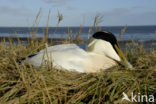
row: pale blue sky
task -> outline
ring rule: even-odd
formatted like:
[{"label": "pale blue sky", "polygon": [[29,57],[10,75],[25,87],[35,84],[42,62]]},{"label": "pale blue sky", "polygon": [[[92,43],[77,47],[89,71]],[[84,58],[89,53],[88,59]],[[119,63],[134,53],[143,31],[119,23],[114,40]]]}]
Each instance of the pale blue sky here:
[{"label": "pale blue sky", "polygon": [[99,14],[103,15],[103,19],[104,21],[99,25],[108,26],[129,25],[156,25],[156,0],[0,0],[0,26],[32,26],[33,23],[35,19],[36,15],[40,8],[42,9],[41,14],[39,26],[45,26],[46,24],[49,9],[51,10],[50,23],[49,21],[50,26],[56,26],[57,18],[57,10],[59,10],[63,15],[63,20],[60,24],[60,26],[79,26],[83,24],[86,26],[92,26],[94,20],[95,14]]}]

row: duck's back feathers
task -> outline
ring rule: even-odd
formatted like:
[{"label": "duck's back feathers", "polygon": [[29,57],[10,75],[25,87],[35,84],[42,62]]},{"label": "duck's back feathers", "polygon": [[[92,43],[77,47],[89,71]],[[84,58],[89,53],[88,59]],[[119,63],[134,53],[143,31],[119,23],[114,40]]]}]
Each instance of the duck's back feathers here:
[{"label": "duck's back feathers", "polygon": [[[62,45],[57,45],[48,47],[47,50],[49,52],[56,52],[65,51],[77,49],[80,49],[79,46],[78,46],[75,44],[60,44]],[[43,53],[45,50],[46,49],[42,50],[38,53]]]},{"label": "duck's back feathers", "polygon": [[[40,66],[42,64],[44,65],[48,62],[46,61],[51,61],[53,62],[53,66],[60,69],[63,68],[68,70],[72,70],[75,71],[73,70],[80,72],[85,72],[85,68],[87,64],[87,60],[85,59],[88,59],[87,52],[82,49],[78,46],[74,44],[61,44],[63,45],[58,45],[49,47],[48,46],[47,51],[46,53],[46,49],[44,49],[39,52],[34,56],[30,58],[27,59],[27,63],[28,62],[35,66]],[[48,56],[47,54],[48,52]],[[50,58],[47,58],[48,57]]]}]

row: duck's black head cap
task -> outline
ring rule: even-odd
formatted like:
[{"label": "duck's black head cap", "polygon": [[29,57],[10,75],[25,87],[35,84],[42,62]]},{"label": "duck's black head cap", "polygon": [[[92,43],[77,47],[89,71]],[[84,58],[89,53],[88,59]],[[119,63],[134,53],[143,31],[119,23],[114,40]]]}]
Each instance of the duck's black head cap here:
[{"label": "duck's black head cap", "polygon": [[92,37],[96,39],[101,39],[111,43],[111,44],[117,53],[118,53],[115,47],[116,44],[119,48],[116,37],[110,32],[106,31],[101,31],[99,32],[94,33]]},{"label": "duck's black head cap", "polygon": [[117,42],[117,40],[115,36],[110,32],[105,31],[102,31],[94,33],[92,37],[96,39],[100,39],[110,42],[112,45],[113,47],[115,44],[118,45]]}]

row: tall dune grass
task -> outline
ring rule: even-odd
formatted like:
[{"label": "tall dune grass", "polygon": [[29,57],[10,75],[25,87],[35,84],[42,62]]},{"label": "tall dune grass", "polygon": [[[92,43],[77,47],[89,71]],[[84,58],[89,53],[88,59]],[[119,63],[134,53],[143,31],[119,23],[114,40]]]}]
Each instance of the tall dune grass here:
[{"label": "tall dune grass", "polygon": [[[133,70],[126,69],[125,67],[119,65],[119,66],[112,68],[107,71],[98,73],[81,73],[65,71],[56,69],[52,66],[48,66],[43,68],[37,68],[30,65],[19,64],[22,58],[25,58],[32,54],[37,52],[45,47],[45,45],[48,33],[48,24],[47,26],[44,39],[41,42],[34,37],[28,39],[28,45],[22,45],[17,35],[18,44],[13,46],[13,42],[11,38],[10,39],[9,45],[5,45],[5,39],[0,42],[0,104],[114,104],[130,104],[126,101],[122,101],[122,97],[123,97],[122,93],[125,92],[129,97],[131,94],[131,92],[144,94],[150,95],[154,95],[156,98],[156,52],[152,47],[148,53],[143,47],[143,45],[139,45],[133,41],[129,44],[127,44],[127,48],[123,51],[130,62],[134,66]],[[77,33],[77,37],[75,41],[72,40],[72,33],[70,30],[69,34],[69,38],[61,43],[83,42],[80,38],[80,32]],[[36,34],[36,30],[33,30],[32,34]],[[80,27],[80,31],[83,29]],[[52,42],[48,44],[53,44]],[[125,31],[125,29],[121,32]],[[122,36],[122,32],[120,36]]]}]

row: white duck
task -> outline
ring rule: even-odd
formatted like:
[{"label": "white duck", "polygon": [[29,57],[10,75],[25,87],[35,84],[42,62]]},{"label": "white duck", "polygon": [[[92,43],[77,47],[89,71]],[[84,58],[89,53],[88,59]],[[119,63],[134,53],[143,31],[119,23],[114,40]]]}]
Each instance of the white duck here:
[{"label": "white duck", "polygon": [[114,35],[113,34],[109,32],[104,31],[102,32],[97,32],[94,34],[93,35],[90,40],[91,40],[86,49],[86,51],[81,48],[75,44],[66,44],[58,45],[47,47],[47,48],[42,50],[32,57],[25,60],[26,63],[29,63],[35,66],[46,65],[47,65],[48,62],[52,62],[54,68],[72,71],[82,72],[84,73],[85,72],[89,73],[90,72],[98,72],[101,70],[105,70],[117,65],[121,62],[127,67],[132,68],[132,65],[128,62],[123,53],[120,49],[116,39]]}]

